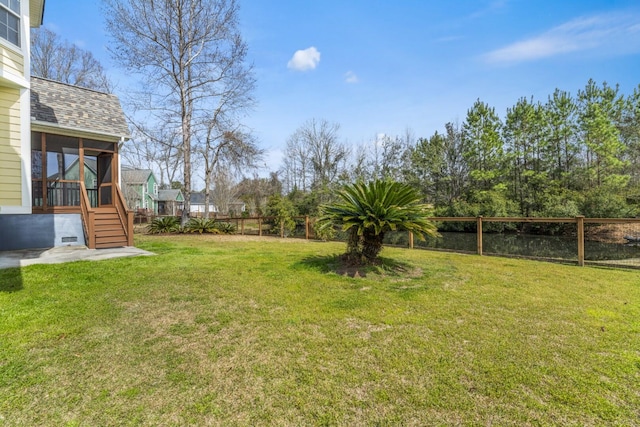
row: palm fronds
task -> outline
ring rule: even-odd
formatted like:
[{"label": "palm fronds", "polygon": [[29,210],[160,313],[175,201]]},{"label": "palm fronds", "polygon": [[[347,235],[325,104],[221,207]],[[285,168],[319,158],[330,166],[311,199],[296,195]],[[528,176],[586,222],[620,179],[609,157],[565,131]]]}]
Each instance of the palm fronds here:
[{"label": "palm fronds", "polygon": [[338,226],[349,234],[347,253],[371,261],[376,258],[382,247],[382,240],[386,231],[410,231],[422,239],[427,235],[437,235],[436,228],[427,218],[429,213],[429,205],[423,204],[417,192],[409,185],[387,180],[375,180],[365,184],[361,182],[346,186],[337,193],[340,199],[337,203],[321,207],[318,229],[322,230],[332,227]]}]

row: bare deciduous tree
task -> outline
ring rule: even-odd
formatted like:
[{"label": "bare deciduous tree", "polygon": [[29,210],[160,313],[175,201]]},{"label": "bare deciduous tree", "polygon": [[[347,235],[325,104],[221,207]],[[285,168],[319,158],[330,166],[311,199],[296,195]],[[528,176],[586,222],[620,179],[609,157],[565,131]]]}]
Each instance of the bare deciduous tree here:
[{"label": "bare deciduous tree", "polygon": [[229,215],[231,204],[237,199],[238,193],[238,189],[232,173],[228,168],[223,167],[219,167],[213,175],[212,182],[212,196],[214,207],[215,205],[219,213],[225,215]]},{"label": "bare deciduous tree", "polygon": [[[347,160],[350,152],[347,146],[338,139],[339,125],[325,120],[317,121],[313,119],[304,123],[289,139],[285,153],[284,172],[288,186],[287,190],[291,191],[295,188],[305,191],[309,189],[319,189],[325,188],[335,183]],[[306,184],[311,183],[308,189]],[[289,186],[292,182],[294,187]]]},{"label": "bare deciduous tree", "polygon": [[232,168],[236,169],[244,167],[251,167],[262,154],[262,151],[258,148],[250,134],[245,134],[239,131],[233,132],[229,131],[222,134],[217,134],[212,123],[204,136],[204,141],[198,142],[195,150],[201,154],[201,159],[204,165],[204,179],[205,187],[204,191],[205,217],[208,217],[209,211],[209,201],[211,193],[212,181],[217,170],[221,168]]},{"label": "bare deciduous tree", "polygon": [[152,129],[146,129],[131,121],[134,125],[133,136],[132,141],[125,143],[122,149],[121,154],[125,162],[129,165],[138,168],[152,169],[160,179],[160,188],[166,189],[170,187],[172,182],[175,182],[180,168],[182,164],[182,159],[180,147],[180,136],[176,130],[163,127]]},{"label": "bare deciduous tree", "polygon": [[261,178],[256,175],[251,178],[243,178],[241,182],[237,185],[238,198],[245,202],[250,213],[257,215],[261,215],[265,212],[267,201],[271,195],[282,195],[282,184],[276,172],[271,172],[269,178]]},{"label": "bare deciduous tree", "polygon": [[77,46],[62,39],[55,32],[43,27],[31,30],[31,71],[33,75],[74,85],[105,92],[112,92],[113,86],[106,75],[103,67],[91,52],[82,49]]},{"label": "bare deciduous tree", "polygon": [[[229,127],[222,127],[211,116],[223,117],[227,120],[238,119],[232,112],[239,106],[245,107],[253,87],[252,68],[245,65],[246,46],[238,31],[238,3],[234,0],[170,0],[160,1],[138,0],[104,0],[108,29],[115,42],[111,51],[115,60],[126,69],[141,76],[143,85],[137,99],[136,110],[150,113],[148,120],[158,123],[169,123],[180,129],[182,140],[180,146],[183,157],[183,176],[185,203],[183,222],[188,219],[190,208],[192,161],[192,138],[195,133],[203,130],[200,124],[205,124],[213,120],[212,135],[218,137],[229,131]],[[241,87],[235,87],[235,81],[240,75],[244,79]]]}]

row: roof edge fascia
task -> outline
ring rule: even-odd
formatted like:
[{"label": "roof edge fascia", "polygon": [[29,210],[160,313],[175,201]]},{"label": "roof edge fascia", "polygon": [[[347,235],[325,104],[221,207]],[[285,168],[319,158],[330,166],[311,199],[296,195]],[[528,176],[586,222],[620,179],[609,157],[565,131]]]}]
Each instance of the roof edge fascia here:
[{"label": "roof edge fascia", "polygon": [[93,131],[88,129],[63,126],[44,121],[32,120],[31,123],[31,130],[41,132],[56,134],[75,137],[84,137],[92,139],[104,140],[105,138],[109,141],[118,142],[131,139],[131,135],[125,135],[106,133]]}]

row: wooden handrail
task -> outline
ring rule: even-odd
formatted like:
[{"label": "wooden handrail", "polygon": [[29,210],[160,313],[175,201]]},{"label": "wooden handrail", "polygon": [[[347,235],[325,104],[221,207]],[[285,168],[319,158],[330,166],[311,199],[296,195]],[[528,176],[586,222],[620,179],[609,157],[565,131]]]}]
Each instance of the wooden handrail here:
[{"label": "wooden handrail", "polygon": [[84,182],[80,180],[80,186],[81,212],[81,216],[84,227],[85,237],[86,244],[89,249],[95,249],[96,246],[95,241],[95,233],[93,228],[94,226],[95,211],[91,207],[90,202],[88,198],[86,187]]},{"label": "wooden handrail", "polygon": [[[125,208],[121,210],[122,201],[121,201],[119,197],[116,197],[116,202],[115,200],[114,206],[122,227],[126,234],[127,231],[125,221],[125,215],[122,211],[127,212],[126,208]],[[116,194],[118,195],[118,188],[119,187],[115,186],[116,190]]]},{"label": "wooden handrail", "polygon": [[133,246],[133,212],[128,209],[123,195],[118,185],[114,185],[116,192],[116,201],[115,205],[117,213],[121,223],[127,239],[127,246]]}]

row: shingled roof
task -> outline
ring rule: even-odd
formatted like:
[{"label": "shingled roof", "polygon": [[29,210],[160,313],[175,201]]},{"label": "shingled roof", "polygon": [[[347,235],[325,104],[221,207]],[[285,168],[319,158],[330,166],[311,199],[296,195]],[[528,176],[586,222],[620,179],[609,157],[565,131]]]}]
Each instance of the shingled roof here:
[{"label": "shingled roof", "polygon": [[86,134],[95,138],[102,137],[110,140],[130,137],[128,126],[118,98],[114,95],[37,77],[31,77],[31,115],[32,127],[51,127],[58,128],[59,133],[73,133]]},{"label": "shingled roof", "polygon": [[145,169],[130,169],[123,166],[121,172],[121,176],[123,183],[132,184],[145,184],[153,173],[151,170]]},{"label": "shingled roof", "polygon": [[176,201],[181,194],[181,191],[178,189],[167,189],[165,190],[159,190],[158,193],[158,200],[161,201]]}]

